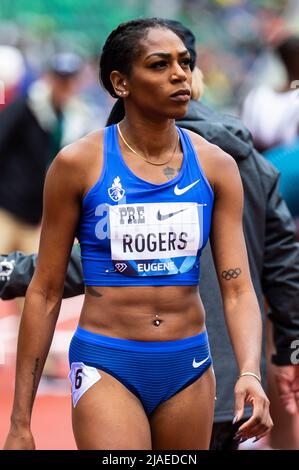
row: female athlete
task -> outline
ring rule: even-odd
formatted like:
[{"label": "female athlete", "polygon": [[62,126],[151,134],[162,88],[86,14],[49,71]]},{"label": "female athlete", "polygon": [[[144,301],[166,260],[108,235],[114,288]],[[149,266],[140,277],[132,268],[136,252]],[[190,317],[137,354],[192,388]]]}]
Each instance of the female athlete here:
[{"label": "female athlete", "polygon": [[269,403],[260,383],[261,318],[251,281],[242,229],[242,188],[235,160],[196,134],[176,127],[175,118],[183,117],[188,107],[191,85],[190,54],[178,34],[160,19],[142,19],[120,24],[108,37],[101,55],[101,81],[111,95],[122,99],[126,115],[120,123],[90,134],[62,150],[55,159],[48,172],[45,187],[43,222],[37,268],[27,293],[19,334],[15,393],[10,430],[5,445],[5,449],[35,449],[30,426],[32,408],[38,384],[50,346],[59,312],[68,258],[75,235],[80,241],[86,293],[78,327],[72,339],[69,352],[72,399],[73,430],[78,449],[208,449],[212,426],[215,395],[215,382],[205,323],[205,315],[199,292],[200,254],[210,236],[225,309],[226,320],[240,371],[236,386],[236,422],[241,418],[245,403],[252,404],[252,417],[239,428],[237,438],[261,437],[270,430],[272,423],[269,413]]}]

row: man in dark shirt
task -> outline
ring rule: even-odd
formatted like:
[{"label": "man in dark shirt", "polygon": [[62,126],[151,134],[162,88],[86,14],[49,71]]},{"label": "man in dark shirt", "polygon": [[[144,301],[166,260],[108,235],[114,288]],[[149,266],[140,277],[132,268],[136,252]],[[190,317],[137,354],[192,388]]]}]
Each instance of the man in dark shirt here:
[{"label": "man in dark shirt", "polygon": [[39,227],[42,211],[42,197],[45,174],[50,163],[60,149],[90,131],[90,124],[86,125],[86,112],[74,97],[77,87],[78,75],[82,67],[82,61],[78,56],[70,53],[59,53],[54,56],[49,64],[47,75],[32,84],[25,96],[20,96],[5,107],[0,113],[0,253],[13,251],[18,249],[30,253],[37,250],[38,246]]}]

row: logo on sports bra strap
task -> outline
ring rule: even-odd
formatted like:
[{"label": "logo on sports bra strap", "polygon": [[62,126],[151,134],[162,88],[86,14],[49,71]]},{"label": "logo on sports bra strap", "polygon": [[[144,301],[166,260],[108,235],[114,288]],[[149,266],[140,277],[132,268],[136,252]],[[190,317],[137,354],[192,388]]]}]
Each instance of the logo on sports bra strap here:
[{"label": "logo on sports bra strap", "polygon": [[122,185],[120,181],[120,177],[118,175],[114,180],[114,181],[111,187],[109,188],[108,189],[108,193],[111,199],[115,202],[117,202],[121,200],[125,193],[125,191],[122,187]]}]

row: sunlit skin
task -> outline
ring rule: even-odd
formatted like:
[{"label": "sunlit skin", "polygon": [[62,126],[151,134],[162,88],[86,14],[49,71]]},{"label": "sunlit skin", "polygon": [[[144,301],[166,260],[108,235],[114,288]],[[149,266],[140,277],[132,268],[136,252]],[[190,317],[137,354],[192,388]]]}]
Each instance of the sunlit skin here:
[{"label": "sunlit skin", "polygon": [[[35,448],[30,426],[32,399],[32,370],[41,373],[58,316],[67,264],[80,216],[84,195],[97,181],[102,170],[103,134],[102,130],[91,134],[62,150],[55,159],[48,173],[45,188],[44,211],[38,262],[33,279],[28,289],[20,330],[16,388],[11,428],[5,448]],[[198,380],[157,407],[151,416],[147,417],[138,398],[112,376],[100,370],[102,379],[85,393],[73,411],[73,428],[78,449],[208,449],[212,427],[215,392],[215,380],[211,366]],[[235,161],[228,155],[196,134],[189,132],[202,167],[215,195],[212,226],[210,239],[217,273],[223,298],[226,321],[240,371],[250,371],[259,375],[261,324],[259,308],[251,282],[242,225],[243,194],[241,182]],[[141,53],[133,64],[130,77],[115,70],[110,74],[116,95],[124,98],[126,117],[120,124],[124,137],[136,151],[152,161],[164,161],[172,156],[177,141],[177,132],[174,119],[185,115],[188,105],[188,98],[173,99],[172,94],[179,90],[190,91],[191,75],[188,63],[189,55],[180,39],[171,31],[159,28],[149,30],[143,41]],[[196,335],[205,329],[205,314],[197,286],[153,286],[130,287],[88,286],[79,323],[85,329],[108,336],[143,341],[169,341]],[[240,420],[245,402],[251,401],[254,406],[252,417],[240,429],[240,437],[263,436],[272,426],[267,398],[258,381],[253,377],[243,376],[236,384],[236,415]],[[144,180],[158,185],[169,180],[169,174],[180,170],[183,156],[180,145],[169,165],[152,166],[131,151],[119,140],[124,159],[131,171]],[[220,274],[238,266],[241,274],[235,279],[227,280]]]}]

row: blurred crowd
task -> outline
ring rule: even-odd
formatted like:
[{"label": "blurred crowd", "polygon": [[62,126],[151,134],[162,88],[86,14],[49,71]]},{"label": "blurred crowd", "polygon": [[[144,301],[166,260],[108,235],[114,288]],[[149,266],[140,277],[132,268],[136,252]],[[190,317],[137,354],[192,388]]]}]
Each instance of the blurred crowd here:
[{"label": "blurred crowd", "polygon": [[96,68],[98,61],[97,56],[105,38],[114,26],[120,22],[139,16],[160,16],[175,18],[184,22],[194,33],[198,41],[198,62],[204,74],[207,87],[204,98],[208,104],[227,110],[238,110],[243,100],[252,86],[258,82],[267,81],[276,85],[284,79],[284,70],[271,52],[282,31],[299,32],[299,1],[292,0],[165,0],[162,7],[156,1],[134,0],[123,1],[121,10],[116,0],[87,1],[83,3],[77,0],[67,4],[61,0],[54,1],[44,0],[39,2],[18,0],[14,1],[2,0],[0,7],[0,44],[16,46],[22,52],[26,67],[22,85],[23,92],[31,81],[42,73],[48,59],[56,49],[70,49],[81,54],[86,59],[87,65],[81,85],[81,91],[91,104],[95,102],[104,110],[111,105],[105,94],[98,89]]}]

